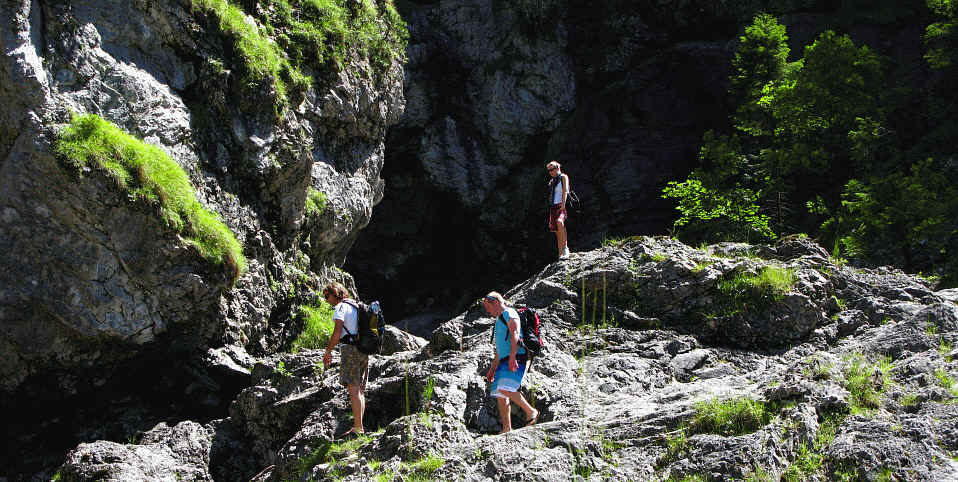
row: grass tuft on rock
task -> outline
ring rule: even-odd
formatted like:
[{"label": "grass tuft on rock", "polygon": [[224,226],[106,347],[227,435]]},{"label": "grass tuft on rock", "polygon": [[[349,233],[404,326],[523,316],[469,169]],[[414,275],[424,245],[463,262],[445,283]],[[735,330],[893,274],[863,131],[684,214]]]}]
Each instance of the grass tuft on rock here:
[{"label": "grass tuft on rock", "polygon": [[880,406],[885,389],[891,382],[890,372],[891,368],[891,360],[887,357],[881,357],[876,363],[868,363],[863,354],[855,353],[846,357],[846,365],[844,369],[845,379],[843,385],[849,393],[849,403],[852,414],[867,414]]},{"label": "grass tuft on rock", "polygon": [[232,283],[246,271],[247,265],[240,242],[218,215],[204,208],[197,199],[195,191],[186,172],[161,149],[136,138],[95,114],[73,115],[70,124],[58,133],[55,150],[77,168],[90,167],[101,169],[111,176],[118,186],[126,190],[132,199],[145,202],[158,207],[161,217],[169,227],[181,235],[186,243],[196,248],[203,257],[218,265],[226,265],[230,270]]},{"label": "grass tuft on rock", "polygon": [[318,349],[325,348],[331,336],[335,326],[332,317],[334,308],[324,301],[320,301],[318,305],[303,305],[299,306],[299,315],[304,319],[303,330],[293,342],[291,348],[291,352],[296,353],[305,349]]},{"label": "grass tuft on rock", "polygon": [[775,414],[765,403],[745,397],[726,400],[713,400],[695,403],[695,417],[688,423],[687,430],[688,434],[710,433],[728,436],[741,435],[754,432],[769,423]]}]

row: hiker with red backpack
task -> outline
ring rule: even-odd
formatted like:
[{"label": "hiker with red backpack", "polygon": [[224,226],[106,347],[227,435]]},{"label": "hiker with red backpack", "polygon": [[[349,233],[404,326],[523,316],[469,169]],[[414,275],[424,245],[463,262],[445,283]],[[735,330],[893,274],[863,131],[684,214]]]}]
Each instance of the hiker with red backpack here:
[{"label": "hiker with red backpack", "polygon": [[494,291],[482,298],[483,308],[496,319],[493,335],[495,343],[495,358],[488,370],[485,378],[492,383],[490,390],[492,396],[497,398],[498,408],[502,425],[501,434],[512,430],[510,403],[514,403],[522,409],[526,416],[528,426],[536,423],[539,412],[528,403],[519,391],[526,369],[528,358],[527,350],[520,341],[522,331],[520,317],[516,310],[506,305],[502,295]]},{"label": "hiker with red backpack", "polygon": [[363,419],[365,408],[365,401],[364,392],[368,378],[368,354],[362,352],[356,345],[352,344],[352,337],[359,333],[359,307],[355,301],[349,298],[346,288],[338,282],[332,282],[323,291],[323,295],[327,303],[334,307],[333,317],[335,325],[323,358],[324,367],[328,368],[331,363],[331,351],[341,340],[344,341],[341,350],[340,384],[346,387],[348,391],[354,419],[353,427],[342,435],[342,437],[351,437],[364,433]]}]

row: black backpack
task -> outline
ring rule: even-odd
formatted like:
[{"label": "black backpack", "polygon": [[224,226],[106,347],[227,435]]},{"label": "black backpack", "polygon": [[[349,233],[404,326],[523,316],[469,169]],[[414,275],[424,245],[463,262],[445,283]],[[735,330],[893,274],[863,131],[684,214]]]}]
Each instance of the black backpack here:
[{"label": "black backpack", "polygon": [[[569,189],[567,196],[566,203],[566,208],[567,212],[579,213],[581,210],[581,203],[579,198],[575,192]],[[561,176],[558,176],[549,180],[549,194],[548,198],[549,202],[548,206],[551,208],[552,204],[554,190],[557,183],[561,182]]]},{"label": "black backpack", "polygon": [[[518,307],[516,309],[520,318],[521,332],[520,343],[526,350],[527,357],[531,359],[537,356],[542,352],[543,342],[540,330],[541,322],[535,310],[529,307]],[[501,315],[497,318],[497,322],[502,319]],[[493,329],[493,338],[495,335],[495,329]]]},{"label": "black backpack", "polygon": [[346,329],[344,324],[343,328],[347,334],[345,343],[354,345],[361,352],[368,355],[381,353],[383,344],[385,327],[385,320],[378,301],[374,301],[370,306],[358,301],[350,300],[342,301],[357,309],[357,317],[358,333],[354,334],[350,333]]}]

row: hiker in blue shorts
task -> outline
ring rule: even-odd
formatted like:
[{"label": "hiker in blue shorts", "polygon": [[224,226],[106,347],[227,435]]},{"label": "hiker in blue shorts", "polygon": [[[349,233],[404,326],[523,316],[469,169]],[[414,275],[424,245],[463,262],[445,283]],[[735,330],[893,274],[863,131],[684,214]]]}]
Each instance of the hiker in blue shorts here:
[{"label": "hiker in blue shorts", "polygon": [[487,372],[486,377],[492,384],[490,391],[491,395],[497,398],[498,408],[502,425],[501,434],[512,430],[510,403],[514,403],[522,409],[526,417],[528,426],[536,423],[539,412],[530,405],[519,391],[527,364],[525,348],[519,345],[520,319],[516,310],[507,306],[501,294],[492,291],[482,299],[484,309],[491,315],[496,316],[494,331],[495,347],[495,359]]}]

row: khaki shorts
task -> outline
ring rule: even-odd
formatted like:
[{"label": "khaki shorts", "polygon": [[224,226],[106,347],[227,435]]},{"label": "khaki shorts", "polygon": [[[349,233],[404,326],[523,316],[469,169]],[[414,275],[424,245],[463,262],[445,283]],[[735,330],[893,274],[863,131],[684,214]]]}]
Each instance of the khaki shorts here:
[{"label": "khaki shorts", "polygon": [[361,353],[354,345],[346,344],[342,344],[340,349],[341,357],[340,382],[342,386],[353,385],[358,385],[361,390],[365,390],[368,377],[368,355]]}]

